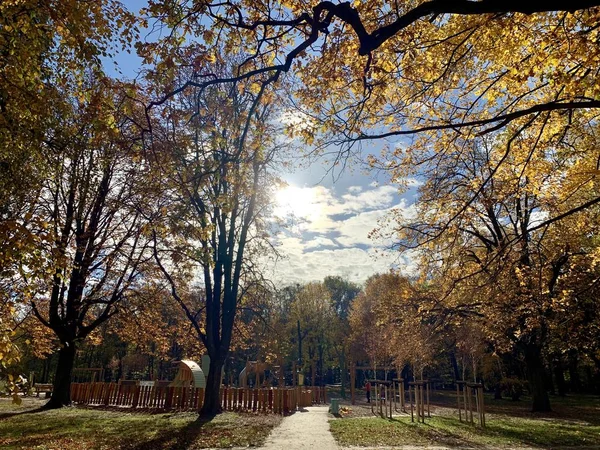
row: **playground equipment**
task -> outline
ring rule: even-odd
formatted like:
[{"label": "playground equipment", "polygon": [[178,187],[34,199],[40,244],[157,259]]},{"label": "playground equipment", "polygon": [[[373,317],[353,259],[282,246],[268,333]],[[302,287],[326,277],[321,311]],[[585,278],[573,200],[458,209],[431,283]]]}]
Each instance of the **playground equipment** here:
[{"label": "playground equipment", "polygon": [[405,399],[406,399],[405,393],[404,380],[403,378],[397,378],[392,380],[392,397],[394,405],[394,410],[399,413],[405,413],[406,411]]},{"label": "playground equipment", "polygon": [[281,368],[278,366],[271,367],[271,365],[265,362],[255,361],[247,361],[245,366],[240,373],[238,378],[239,386],[244,388],[248,386],[248,377],[251,375],[255,375],[255,386],[259,387],[263,385],[267,381],[267,377],[265,372],[272,369],[276,371]]},{"label": "playground equipment", "polygon": [[[350,384],[351,402],[353,405],[356,404],[356,390],[355,386],[356,382],[356,375],[357,371],[374,371],[376,374],[376,371],[381,370],[385,371],[387,375],[387,373],[398,369],[394,367],[383,366],[381,367],[376,367],[356,366],[356,363],[352,362],[350,368]],[[386,383],[390,383],[390,381],[384,380]]]},{"label": "playground equipment", "polygon": [[170,384],[170,386],[182,386],[187,387],[189,386],[197,388],[206,388],[206,379],[202,368],[195,362],[191,360],[180,360],[178,366],[178,371],[174,379]]},{"label": "playground equipment", "polygon": [[392,386],[393,382],[385,380],[369,380],[371,387],[371,410],[374,414],[378,414],[383,417],[387,417],[392,418],[393,409],[392,390],[393,392]]},{"label": "playground equipment", "polygon": [[[418,381],[409,382],[409,398],[411,413],[411,422],[414,422],[414,413],[416,409],[417,422],[425,423],[425,405],[427,408],[427,416],[431,418],[430,409],[430,384],[428,380],[420,380]],[[413,408],[413,396],[415,400]]]},{"label": "playground equipment", "polygon": [[[478,416],[479,424],[482,428],[485,428],[485,410],[483,390],[483,384],[479,383],[471,383],[464,381],[457,381],[456,384],[458,415],[459,413],[459,419],[462,423],[462,410],[463,408],[464,412],[465,421],[474,424],[473,414],[474,406]],[[461,396],[462,398],[462,408],[461,407]]]}]

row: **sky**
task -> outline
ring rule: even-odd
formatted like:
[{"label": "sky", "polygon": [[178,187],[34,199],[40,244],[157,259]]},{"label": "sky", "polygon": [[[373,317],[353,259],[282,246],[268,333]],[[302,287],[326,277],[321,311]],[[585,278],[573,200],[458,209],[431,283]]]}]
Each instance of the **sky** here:
[{"label": "sky", "polygon": [[409,217],[413,214],[415,190],[418,185],[416,181],[410,183],[410,188],[400,197],[397,187],[387,183],[385,176],[350,168],[346,170],[335,180],[325,174],[328,168],[326,164],[314,163],[310,169],[281,175],[290,184],[277,194],[274,214],[280,218],[287,218],[288,226],[274,235],[274,244],[283,257],[269,267],[271,279],[281,284],[302,283],[321,280],[327,275],[337,275],[360,284],[373,274],[387,272],[393,267],[409,275],[415,273],[416,269],[411,259],[388,250],[392,240],[375,240],[368,237],[373,229],[386,224],[385,217],[393,209],[400,209],[404,215]]},{"label": "sky", "polygon": [[[417,182],[409,183],[409,189],[399,196],[397,187],[388,184],[385,174],[367,171],[356,165],[348,168],[334,177],[328,173],[329,166],[325,163],[314,162],[310,167],[279,174],[289,185],[276,195],[274,214],[290,225],[285,228],[280,228],[273,234],[273,244],[281,257],[266,264],[267,276],[280,286],[321,280],[328,275],[337,275],[361,285],[370,275],[386,272],[393,268],[409,275],[415,273],[416,269],[409,256],[400,258],[398,254],[387,250],[393,242],[382,240],[373,240],[368,237],[371,231],[380,225],[380,221],[394,208],[402,210],[403,214],[410,216],[413,212]],[[122,75],[134,79],[140,67],[141,60],[131,53],[117,56],[117,62]],[[145,0],[125,0],[125,5],[133,12],[145,6]],[[112,62],[106,66],[112,71]]]}]

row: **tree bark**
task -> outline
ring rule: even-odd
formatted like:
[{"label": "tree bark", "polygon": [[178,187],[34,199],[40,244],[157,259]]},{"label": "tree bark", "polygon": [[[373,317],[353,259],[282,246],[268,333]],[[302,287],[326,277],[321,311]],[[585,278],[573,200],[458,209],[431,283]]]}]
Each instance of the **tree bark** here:
[{"label": "tree bark", "polygon": [[460,376],[460,372],[457,361],[456,356],[454,351],[450,351],[449,355],[452,368],[453,372],[454,380],[457,381],[461,379]]},{"label": "tree bark", "polygon": [[57,409],[71,404],[70,389],[72,372],[75,358],[76,350],[75,345],[72,341],[71,343],[67,343],[58,351],[59,355],[58,362],[54,379],[52,397],[44,407],[45,409]]},{"label": "tree bark", "polygon": [[346,352],[342,352],[340,355],[340,373],[341,389],[340,393],[341,397],[345,399],[346,397],[347,374],[348,369],[347,368],[345,353]]},{"label": "tree bark", "polygon": [[570,388],[571,392],[576,393],[581,392],[581,382],[578,367],[579,357],[576,349],[569,352],[568,363],[568,367],[570,379]]},{"label": "tree bark", "polygon": [[211,355],[209,372],[206,381],[206,386],[204,399],[202,407],[199,413],[200,416],[204,418],[209,418],[221,413],[222,409],[220,398],[220,394],[222,370],[224,361],[214,357]]},{"label": "tree bark", "polygon": [[495,385],[494,390],[494,400],[501,400],[502,398],[502,386],[500,382],[499,382]]},{"label": "tree bark", "polygon": [[560,396],[566,396],[566,382],[564,376],[564,369],[561,357],[557,357],[554,364],[554,373],[559,397]]},{"label": "tree bark", "polygon": [[545,387],[545,372],[541,354],[541,349],[536,344],[529,344],[524,346],[525,360],[528,380],[532,397],[533,397],[532,406],[532,412],[547,412],[551,411],[549,397]]}]

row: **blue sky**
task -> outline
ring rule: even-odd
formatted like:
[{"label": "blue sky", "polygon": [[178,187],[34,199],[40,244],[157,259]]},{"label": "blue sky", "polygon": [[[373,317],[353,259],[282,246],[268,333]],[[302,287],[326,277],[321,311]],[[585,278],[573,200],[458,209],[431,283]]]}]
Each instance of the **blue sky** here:
[{"label": "blue sky", "polygon": [[309,174],[294,174],[289,177],[295,180],[278,195],[275,214],[281,217],[293,215],[292,225],[281,231],[274,237],[277,248],[285,257],[272,268],[271,278],[285,284],[297,282],[317,281],[328,275],[338,275],[355,282],[361,283],[371,275],[387,271],[392,267],[398,267],[411,274],[416,270],[411,259],[398,259],[398,254],[386,252],[386,247],[390,245],[390,241],[374,241],[368,237],[370,232],[380,225],[380,221],[393,208],[401,209],[406,216],[413,213],[410,197],[414,195],[413,188],[402,197],[398,195],[396,187],[383,183],[377,183],[370,177],[357,172],[345,172],[339,180],[334,183],[323,182],[316,184]]},{"label": "blue sky", "polygon": [[[411,274],[415,269],[410,258],[399,259],[397,254],[386,252],[389,241],[371,241],[368,234],[379,225],[379,221],[393,208],[401,209],[406,216],[412,214],[416,183],[400,197],[396,187],[389,185],[384,174],[365,171],[364,167],[354,164],[334,177],[329,173],[327,162],[317,162],[304,169],[280,174],[289,186],[276,195],[275,215],[288,221],[290,226],[277,232],[272,240],[282,257],[275,263],[268,263],[267,272],[271,279],[280,285],[322,280],[326,275],[339,275],[352,281],[362,283],[371,275],[388,271],[392,266]],[[117,62],[123,75],[134,79],[142,61],[133,54],[125,54],[117,56]],[[136,12],[147,4],[145,0],[127,0],[123,3],[131,10]],[[378,152],[376,144],[370,151]],[[112,62],[106,66],[112,71]]]}]

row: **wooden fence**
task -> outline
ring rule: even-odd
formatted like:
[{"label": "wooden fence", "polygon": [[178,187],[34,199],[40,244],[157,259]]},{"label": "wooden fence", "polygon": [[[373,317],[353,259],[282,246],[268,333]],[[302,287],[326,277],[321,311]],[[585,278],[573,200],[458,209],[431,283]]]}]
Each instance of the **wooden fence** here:
[{"label": "wooden fence", "polygon": [[[204,397],[204,388],[164,386],[159,384],[152,386],[144,386],[134,382],[112,383],[93,382],[95,383],[71,383],[71,401],[78,404],[105,406],[128,407],[135,409],[186,410],[197,410],[201,408]],[[326,403],[326,389],[322,387],[306,388],[264,388],[256,389],[223,387],[220,392],[222,410],[237,411],[257,411],[279,413],[290,413],[300,408],[320,403]]]}]

